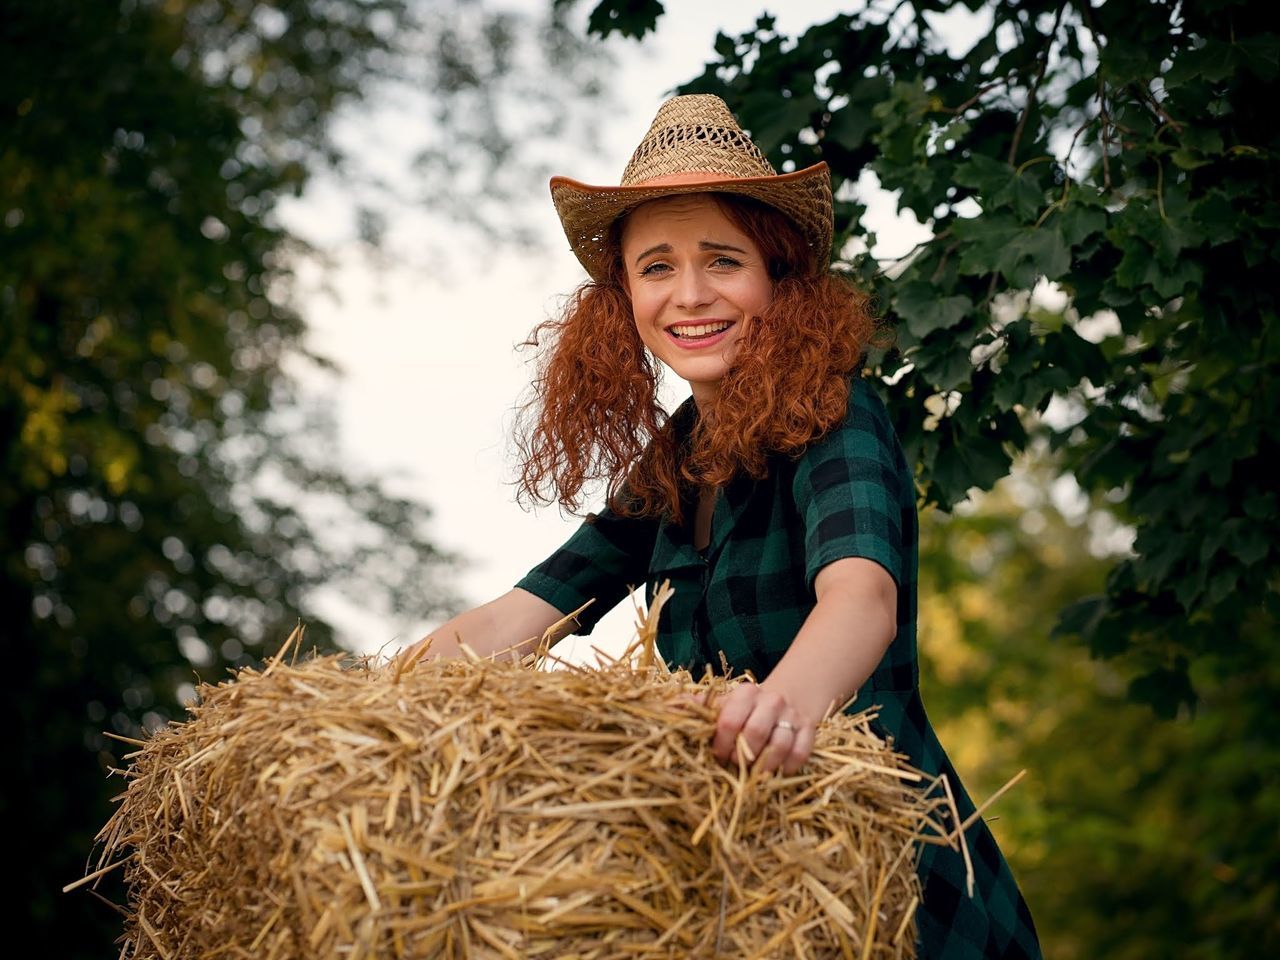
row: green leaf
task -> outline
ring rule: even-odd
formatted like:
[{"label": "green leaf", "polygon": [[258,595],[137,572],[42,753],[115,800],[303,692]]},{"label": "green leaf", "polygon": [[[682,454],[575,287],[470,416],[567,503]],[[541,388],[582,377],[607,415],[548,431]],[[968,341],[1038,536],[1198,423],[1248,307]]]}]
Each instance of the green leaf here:
[{"label": "green leaf", "polygon": [[1012,410],[1016,405],[1023,403],[1025,378],[1019,377],[1004,369],[1000,375],[993,390],[992,395],[997,409],[1004,411]]},{"label": "green leaf", "polygon": [[1010,258],[1010,249],[1014,240],[1024,229],[1005,213],[970,219],[957,220],[952,229],[961,246],[959,261],[959,271],[963,274],[984,276],[999,271],[1006,263],[1011,270],[1016,262],[1016,258]]},{"label": "green leaf", "polygon": [[1192,151],[1180,147],[1171,154],[1171,158],[1176,166],[1181,169],[1190,171],[1206,165],[1211,161],[1202,158],[1202,156]]},{"label": "green leaf", "polygon": [[[966,382],[972,374],[973,368],[968,356],[968,350],[951,348],[945,351],[938,360],[927,367],[928,378],[937,389],[945,391],[953,389]],[[922,371],[927,369],[922,366]]]},{"label": "green leaf", "polygon": [[[1133,568],[1140,583],[1150,592],[1159,592],[1181,555],[1181,538],[1164,533],[1158,533],[1148,527],[1141,530],[1134,544],[1139,555],[1133,560]],[[1152,542],[1158,535],[1159,541]]]},{"label": "green leaf", "polygon": [[1199,154],[1222,154],[1224,146],[1223,139],[1220,131],[1211,126],[1199,123],[1194,123],[1185,127],[1180,136],[1180,140],[1185,147]]},{"label": "green leaf", "polygon": [[1221,570],[1213,576],[1209,583],[1207,597],[1210,604],[1215,606],[1228,598],[1238,588],[1239,582],[1238,570],[1233,566]]},{"label": "green leaf", "polygon": [[1234,59],[1231,45],[1216,39],[1210,39],[1198,48],[1185,48],[1178,53],[1169,70],[1164,73],[1165,86],[1172,88],[1181,85],[1194,78],[1202,78],[1212,83],[1217,83],[1227,78],[1234,70]]},{"label": "green leaf", "polygon": [[1156,669],[1133,679],[1129,685],[1128,696],[1133,701],[1150,705],[1159,716],[1170,720],[1176,715],[1181,705],[1195,706],[1196,698],[1184,661],[1173,667]]},{"label": "green leaf", "polygon": [[1052,336],[1046,338],[1046,351],[1052,362],[1070,372],[1072,384],[1084,376],[1097,386],[1105,383],[1109,374],[1109,363],[1098,345],[1084,339],[1072,327],[1064,325]]},{"label": "green leaf", "polygon": [[744,98],[741,112],[750,118],[750,133],[757,146],[767,154],[774,155],[779,146],[793,137],[796,131],[808,127],[812,116],[822,106],[812,93],[790,97],[779,96],[776,91],[771,93],[753,92]]},{"label": "green leaf", "polygon": [[1042,275],[1053,281],[1062,277],[1071,265],[1070,251],[1063,239],[1060,226],[1055,226],[1052,221],[1038,228],[1020,226],[1007,215],[993,215],[978,219],[957,221],[951,229],[964,246],[958,265],[961,273],[984,275],[993,272],[1000,272],[1014,288],[1029,290]]},{"label": "green leaf", "polygon": [[605,39],[612,33],[616,32],[626,37],[638,40],[656,29],[657,20],[664,12],[663,4],[658,0],[600,0],[588,15],[588,33]]},{"label": "green leaf", "polygon": [[1276,496],[1272,493],[1254,493],[1245,499],[1243,506],[1246,515],[1251,518],[1257,520],[1275,516],[1276,506]]},{"label": "green leaf", "polygon": [[1214,556],[1227,538],[1229,531],[1226,527],[1220,526],[1207,532],[1201,542],[1198,553],[1200,564],[1207,564],[1211,562]]},{"label": "green leaf", "polygon": [[1242,38],[1236,41],[1235,48],[1247,69],[1264,82],[1274,82],[1280,69],[1280,37],[1273,33],[1267,33]]},{"label": "green leaf", "polygon": [[1205,590],[1208,577],[1208,568],[1202,565],[1197,565],[1189,573],[1176,582],[1174,593],[1183,610],[1190,614],[1195,610]]},{"label": "green leaf", "polygon": [[1017,245],[1024,256],[1029,260],[1037,275],[1042,275],[1050,280],[1055,280],[1063,276],[1070,267],[1070,251],[1062,236],[1060,229],[1049,225],[1026,231]]},{"label": "green leaf", "polygon": [[1058,217],[1058,226],[1065,242],[1069,247],[1075,247],[1088,237],[1106,231],[1107,219],[1104,211],[1095,207],[1070,202],[1065,209],[1061,211]]},{"label": "green leaf", "polygon": [[1088,643],[1106,612],[1107,604],[1106,597],[1102,595],[1095,595],[1077,601],[1064,608],[1059,614],[1057,621],[1051,632],[1051,637],[1057,638],[1071,636],[1078,636]]},{"label": "green leaf", "polygon": [[1154,239],[1154,245],[1162,263],[1167,266],[1173,264],[1184,250],[1198,246],[1203,240],[1203,235],[1196,225],[1196,221],[1191,216],[1184,216],[1177,219],[1169,218],[1161,222],[1160,227]]},{"label": "green leaf", "polygon": [[1189,287],[1193,289],[1199,287],[1203,277],[1202,266],[1189,258],[1180,259],[1170,268],[1162,270],[1157,258],[1153,257],[1147,261],[1143,275],[1143,282],[1150,285],[1162,298],[1169,299],[1184,293]]},{"label": "green leaf", "polygon": [[894,303],[895,310],[905,321],[908,328],[918,340],[922,340],[931,332],[956,326],[964,319],[973,308],[972,302],[965,296],[938,297],[936,288],[922,281],[912,281],[898,288]]},{"label": "green leaf", "polygon": [[1240,533],[1233,544],[1234,555],[1246,566],[1252,566],[1267,556],[1270,549],[1270,544],[1265,534],[1256,527],[1251,526]]},{"label": "green leaf", "polygon": [[1045,202],[1044,190],[1030,173],[1024,172],[1013,176],[991,196],[991,202],[996,206],[1007,206],[1012,208],[1017,218],[1023,221],[1034,221]]},{"label": "green leaf", "polygon": [[987,490],[1008,473],[1011,461],[1000,440],[987,433],[966,429],[958,414],[950,421],[951,433],[940,448],[934,465],[933,476],[953,503],[963,499],[971,487]]},{"label": "green leaf", "polygon": [[940,447],[935,458],[930,475],[934,483],[939,489],[939,498],[944,507],[963,501],[967,497],[969,488],[973,485],[971,474],[954,445]]},{"label": "green leaf", "polygon": [[1230,199],[1221,191],[1213,190],[1197,206],[1198,223],[1203,231],[1206,242],[1212,247],[1237,239],[1240,233],[1240,218]]},{"label": "green leaf", "polygon": [[1100,58],[1100,69],[1107,80],[1117,86],[1135,82],[1147,82],[1150,78],[1159,74],[1159,58],[1139,44],[1112,44],[1104,49]]},{"label": "green leaf", "polygon": [[983,197],[993,197],[1015,179],[1015,171],[1011,165],[983,154],[975,154],[967,161],[956,166],[954,176],[955,182],[973,188]]},{"label": "green leaf", "polygon": [[877,124],[871,112],[858,105],[851,103],[834,113],[826,132],[828,138],[848,150],[853,150],[863,145],[872,131],[876,128]]}]

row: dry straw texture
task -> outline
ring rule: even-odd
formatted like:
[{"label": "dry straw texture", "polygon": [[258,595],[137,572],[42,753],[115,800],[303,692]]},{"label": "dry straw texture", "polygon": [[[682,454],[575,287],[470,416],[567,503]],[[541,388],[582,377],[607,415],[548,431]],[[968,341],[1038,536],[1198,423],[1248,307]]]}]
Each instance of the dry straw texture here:
[{"label": "dry straw texture", "polygon": [[913,860],[915,838],[938,839],[950,815],[943,799],[868,729],[868,717],[837,715],[822,725],[812,759],[796,777],[764,776],[716,765],[708,749],[715,711],[706,703],[727,681],[608,661],[596,669],[539,670],[506,659],[351,665],[334,656],[283,663],[283,654],[265,668],[204,689],[188,721],[162,731],[129,756],[128,787],[102,835],[101,873],[122,864],[130,893],[122,958],[680,957],[908,957],[914,954],[913,915],[919,893]]}]

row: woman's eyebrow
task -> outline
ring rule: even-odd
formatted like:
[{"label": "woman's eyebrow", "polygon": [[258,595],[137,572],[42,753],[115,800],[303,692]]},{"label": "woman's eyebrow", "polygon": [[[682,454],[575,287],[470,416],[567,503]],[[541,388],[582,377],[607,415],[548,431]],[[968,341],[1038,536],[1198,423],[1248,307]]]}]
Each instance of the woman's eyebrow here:
[{"label": "woman's eyebrow", "polygon": [[671,245],[667,243],[662,243],[649,248],[640,253],[633,262],[638,265],[642,260],[654,253],[670,253],[672,249]]},{"label": "woman's eyebrow", "polygon": [[[699,241],[699,249],[705,251],[732,251],[746,256],[747,250],[730,244],[708,241]],[[668,253],[672,252],[672,246],[666,242],[649,248],[638,254],[634,261],[637,265],[645,258],[655,253]]]}]

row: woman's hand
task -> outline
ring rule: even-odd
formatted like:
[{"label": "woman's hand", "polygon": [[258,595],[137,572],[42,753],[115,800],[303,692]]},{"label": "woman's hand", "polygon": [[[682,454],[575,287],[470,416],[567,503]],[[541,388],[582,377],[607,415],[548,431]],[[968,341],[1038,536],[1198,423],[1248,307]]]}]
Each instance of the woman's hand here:
[{"label": "woman's hand", "polygon": [[[726,764],[738,762],[738,736],[742,737],[755,765],[765,772],[781,769],[787,776],[796,773],[808,758],[813,748],[816,726],[807,719],[780,694],[754,683],[739,683],[721,700],[713,742],[713,753],[720,762]],[[751,765],[751,759],[744,755],[741,759]]]}]

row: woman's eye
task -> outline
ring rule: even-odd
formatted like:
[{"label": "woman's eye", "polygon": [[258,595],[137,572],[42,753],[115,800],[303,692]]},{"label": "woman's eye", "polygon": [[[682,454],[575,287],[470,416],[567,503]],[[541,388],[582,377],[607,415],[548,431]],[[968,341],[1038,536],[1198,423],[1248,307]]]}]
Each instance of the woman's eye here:
[{"label": "woman's eye", "polygon": [[727,266],[734,267],[741,266],[739,262],[733,258],[728,256],[723,255],[716,258],[713,265],[720,266]]},{"label": "woman's eye", "polygon": [[649,276],[664,272],[670,269],[666,263],[662,262],[655,262],[641,269],[641,276]]}]

